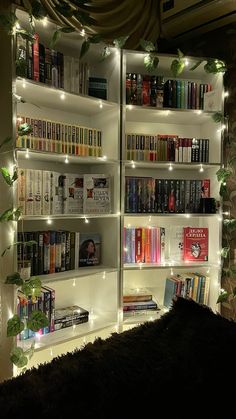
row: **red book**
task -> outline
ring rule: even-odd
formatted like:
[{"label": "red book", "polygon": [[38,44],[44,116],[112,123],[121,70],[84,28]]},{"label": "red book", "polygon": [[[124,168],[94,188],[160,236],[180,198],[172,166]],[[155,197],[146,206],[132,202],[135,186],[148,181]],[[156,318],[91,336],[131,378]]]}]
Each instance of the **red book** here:
[{"label": "red book", "polygon": [[208,228],[186,227],[184,227],[184,262],[191,261],[197,262],[202,261],[208,261]]},{"label": "red book", "polygon": [[202,179],[201,195],[202,198],[209,198],[210,196],[210,179],[204,179],[203,181]]},{"label": "red book", "polygon": [[36,32],[34,35],[34,42],[32,47],[33,49],[33,80],[38,81],[39,81],[39,36]]}]

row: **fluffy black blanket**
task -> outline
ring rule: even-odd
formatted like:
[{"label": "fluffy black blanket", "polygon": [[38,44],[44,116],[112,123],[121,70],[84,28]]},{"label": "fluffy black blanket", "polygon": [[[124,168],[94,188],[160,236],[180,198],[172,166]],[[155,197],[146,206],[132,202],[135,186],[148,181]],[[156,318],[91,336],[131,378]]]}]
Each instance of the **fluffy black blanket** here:
[{"label": "fluffy black blanket", "polygon": [[236,364],[235,360],[236,348],[236,324],[216,315],[207,308],[183,299],[178,299],[171,310],[158,321],[150,322],[123,333],[114,335],[106,340],[98,340],[79,351],[65,355],[49,363],[27,372],[23,375],[0,384],[0,418],[31,418],[94,418],[98,419],[159,417],[173,414],[177,417],[186,417],[191,418],[197,415],[210,418],[214,414],[224,417],[236,417],[236,408],[234,402],[235,394]]}]

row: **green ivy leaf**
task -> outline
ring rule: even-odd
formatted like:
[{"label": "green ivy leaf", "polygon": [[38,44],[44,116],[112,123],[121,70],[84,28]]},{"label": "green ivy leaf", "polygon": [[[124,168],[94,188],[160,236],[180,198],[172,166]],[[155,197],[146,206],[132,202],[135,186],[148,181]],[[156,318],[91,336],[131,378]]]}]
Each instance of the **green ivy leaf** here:
[{"label": "green ivy leaf", "polygon": [[143,49],[144,50],[148,52],[155,51],[155,45],[150,41],[146,41],[148,40],[141,39],[140,41],[140,45]]},{"label": "green ivy leaf", "polygon": [[26,366],[28,362],[28,358],[25,355],[23,349],[19,347],[14,347],[16,348],[13,348],[10,354],[10,358],[11,362],[19,368],[22,368]]},{"label": "green ivy leaf", "polygon": [[39,329],[44,327],[48,326],[49,322],[45,314],[42,312],[38,310],[36,310],[32,312],[28,321],[27,322],[27,327],[33,331],[37,332]]},{"label": "green ivy leaf", "polygon": [[96,24],[96,20],[89,15],[89,14],[85,12],[80,10],[81,11],[77,11],[73,12],[73,16],[79,21],[82,26],[89,26],[94,25]]},{"label": "green ivy leaf", "polygon": [[177,49],[177,53],[178,53],[179,60],[181,60],[184,56],[183,52],[179,49]]},{"label": "green ivy leaf", "polygon": [[6,144],[10,142],[11,140],[12,142],[12,138],[10,137],[6,137],[2,142],[0,145],[0,149]]},{"label": "green ivy leaf", "polygon": [[199,60],[201,61],[198,61],[193,65],[194,66],[189,69],[190,71],[194,71],[196,68],[200,66],[203,61],[204,60]]},{"label": "green ivy leaf", "polygon": [[28,349],[24,351],[24,354],[29,358],[27,359],[31,359],[34,353],[35,347],[35,342],[33,341],[30,347],[29,349],[28,347]]},{"label": "green ivy leaf", "polygon": [[223,291],[219,296],[217,300],[217,304],[220,303],[227,302],[229,295],[230,294],[226,291]]},{"label": "green ivy leaf", "polygon": [[75,32],[75,28],[68,26],[64,26],[66,27],[61,27],[59,30],[60,32],[65,33],[71,33]]},{"label": "green ivy leaf", "polygon": [[184,69],[185,65],[185,64],[184,60],[178,59],[174,59],[171,64],[171,70],[174,77],[176,77],[180,75]]},{"label": "green ivy leaf", "polygon": [[225,119],[224,114],[223,116],[222,112],[217,112],[213,114],[212,117],[213,121],[217,123],[221,122],[223,123]]},{"label": "green ivy leaf", "polygon": [[5,181],[9,186],[12,186],[15,180],[17,180],[18,177],[16,169],[15,172],[14,170],[13,176],[11,176],[7,168],[3,167],[4,168],[0,168],[0,170]]},{"label": "green ivy leaf", "polygon": [[101,54],[101,61],[103,61],[110,56],[111,52],[110,48],[106,46],[105,46],[102,51]]},{"label": "green ivy leaf", "polygon": [[226,247],[222,248],[221,252],[221,256],[224,258],[227,258],[230,250],[230,247]]},{"label": "green ivy leaf", "polygon": [[60,3],[55,5],[55,10],[65,17],[69,17],[68,18],[73,16],[74,10],[68,3],[62,0],[58,0],[60,1]]},{"label": "green ivy leaf", "polygon": [[23,39],[27,40],[31,43],[34,43],[35,39],[34,38],[34,33],[33,33],[30,31],[28,31],[24,29],[17,29],[16,32],[18,34],[20,34]]},{"label": "green ivy leaf", "polygon": [[102,36],[99,34],[95,34],[89,37],[89,42],[93,44],[94,44],[98,43],[102,41]]},{"label": "green ivy leaf", "polygon": [[22,211],[20,207],[16,209],[11,208],[6,210],[3,214],[0,215],[0,222],[7,221],[17,221],[20,217],[22,213]]},{"label": "green ivy leaf", "polygon": [[229,195],[228,188],[227,190],[227,185],[226,185],[223,183],[221,183],[219,193],[221,197],[225,200],[227,200]]},{"label": "green ivy leaf", "polygon": [[24,330],[24,324],[21,320],[17,315],[14,315],[13,317],[8,320],[7,325],[7,337],[14,336],[15,336],[20,333]]},{"label": "green ivy leaf", "polygon": [[19,273],[18,272],[14,272],[13,274],[7,276],[6,280],[5,281],[6,284],[14,284],[20,286],[23,284],[23,279],[21,278]]},{"label": "green ivy leaf", "polygon": [[30,277],[30,279],[25,281],[22,286],[22,292],[28,297],[32,296],[35,297],[39,297],[41,294],[41,286],[42,288],[41,280],[37,277]]},{"label": "green ivy leaf", "polygon": [[23,123],[18,126],[18,136],[23,136],[33,132],[33,130],[32,126],[27,123]]},{"label": "green ivy leaf", "polygon": [[50,42],[50,48],[53,49],[58,41],[59,41],[62,32],[60,30],[56,30],[53,34],[52,38]]},{"label": "green ivy leaf", "polygon": [[204,66],[204,70],[208,73],[212,73],[214,74],[222,72],[226,72],[227,70],[226,64],[223,61],[215,59],[209,59],[205,65]]},{"label": "green ivy leaf", "polygon": [[120,49],[123,48],[123,47],[128,39],[129,38],[129,34],[128,36],[123,36],[116,39],[114,39],[113,43],[115,47]]},{"label": "green ivy leaf", "polygon": [[85,40],[82,44],[80,52],[80,59],[84,58],[83,57],[88,51],[90,47],[90,42],[89,40]]},{"label": "green ivy leaf", "polygon": [[11,12],[8,14],[0,14],[0,24],[3,28],[3,29],[9,33],[12,33],[13,29],[17,22],[17,18],[15,14],[16,13]]},{"label": "green ivy leaf", "polygon": [[144,64],[146,69],[150,72],[154,71],[157,67],[159,63],[159,57],[158,59],[157,55],[150,53],[144,57]]},{"label": "green ivy leaf", "polygon": [[222,169],[220,169],[216,172],[217,178],[218,181],[225,182],[228,178],[229,177],[232,175],[232,171],[228,169],[220,168]]},{"label": "green ivy leaf", "polygon": [[34,1],[31,1],[32,10],[32,14],[35,19],[38,20],[42,19],[47,16],[47,13],[40,1],[36,0],[32,0]]}]

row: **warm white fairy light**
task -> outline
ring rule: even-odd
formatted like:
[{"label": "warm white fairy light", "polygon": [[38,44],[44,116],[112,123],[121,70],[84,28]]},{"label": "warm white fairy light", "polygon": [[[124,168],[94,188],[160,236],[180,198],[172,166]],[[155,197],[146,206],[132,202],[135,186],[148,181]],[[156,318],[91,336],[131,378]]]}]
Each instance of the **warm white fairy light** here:
[{"label": "warm white fairy light", "polygon": [[202,114],[202,110],[197,110],[197,114],[200,115]]},{"label": "warm white fairy light", "polygon": [[99,108],[103,109],[101,108],[103,108],[103,104],[101,100],[99,103]]},{"label": "warm white fairy light", "polygon": [[25,88],[26,88],[26,82],[24,78],[22,81],[22,87]]},{"label": "warm white fairy light", "polygon": [[127,109],[130,110],[134,109],[133,108],[133,105],[129,104],[128,106],[127,104]]},{"label": "warm white fairy light", "polygon": [[230,212],[228,211],[222,212],[223,215],[229,216],[230,214]]},{"label": "warm white fairy light", "polygon": [[29,159],[30,157],[28,148],[27,147],[25,154],[25,158]]},{"label": "warm white fairy light", "polygon": [[85,217],[84,216],[84,221],[87,225],[89,222],[89,220]]},{"label": "warm white fairy light", "polygon": [[76,282],[74,278],[73,281],[72,286],[75,287],[76,286]]},{"label": "warm white fairy light", "polygon": [[21,117],[17,117],[17,121],[21,123],[23,120],[23,118]]},{"label": "warm white fairy light", "polygon": [[173,275],[173,269],[171,267],[170,273],[172,277]]},{"label": "warm white fairy light", "polygon": [[85,35],[85,30],[83,28],[81,31],[81,36],[84,37]]},{"label": "warm white fairy light", "polygon": [[102,277],[102,279],[106,279],[106,272],[104,270]]},{"label": "warm white fairy light", "polygon": [[65,93],[63,91],[60,95],[61,100],[64,100],[65,98]]},{"label": "warm white fairy light", "polygon": [[219,216],[218,219],[219,222],[222,222],[223,218],[222,216]]},{"label": "warm white fairy light", "polygon": [[42,19],[42,23],[44,27],[46,27],[48,23],[48,21],[47,17],[45,17]]},{"label": "warm white fairy light", "polygon": [[105,155],[103,155],[102,158],[103,160],[107,160],[107,156]]},{"label": "warm white fairy light", "polygon": [[53,356],[53,351],[51,347],[50,350],[50,356]]},{"label": "warm white fairy light", "polygon": [[136,167],[134,161],[132,161],[131,167],[134,168]]},{"label": "warm white fairy light", "polygon": [[50,218],[47,219],[47,224],[51,225],[52,223],[52,219]]},{"label": "warm white fairy light", "polygon": [[119,210],[117,213],[117,216],[120,216],[121,214],[121,212]]},{"label": "warm white fairy light", "polygon": [[138,264],[140,271],[142,268],[142,262],[138,262],[140,263]]},{"label": "warm white fairy light", "polygon": [[187,217],[185,218],[190,218],[190,214],[188,213],[184,215]]},{"label": "warm white fairy light", "polygon": [[73,330],[75,330],[76,326],[77,325],[73,325]]},{"label": "warm white fairy light", "polygon": [[65,163],[68,164],[69,163],[69,159],[67,154],[65,157]]},{"label": "warm white fairy light", "polygon": [[130,228],[131,226],[130,222],[129,224],[128,222],[127,227]]},{"label": "warm white fairy light", "polygon": [[172,164],[170,164],[168,169],[169,171],[173,171],[173,167]]},{"label": "warm white fairy light", "polygon": [[204,169],[201,163],[200,167],[199,172],[204,172]]},{"label": "warm white fairy light", "polygon": [[186,67],[187,66],[189,65],[189,61],[186,57],[184,61]]},{"label": "warm white fairy light", "polygon": [[224,98],[229,97],[229,93],[230,92],[226,91],[224,93]]},{"label": "warm white fairy light", "polygon": [[150,215],[148,221],[151,222],[151,217]]}]

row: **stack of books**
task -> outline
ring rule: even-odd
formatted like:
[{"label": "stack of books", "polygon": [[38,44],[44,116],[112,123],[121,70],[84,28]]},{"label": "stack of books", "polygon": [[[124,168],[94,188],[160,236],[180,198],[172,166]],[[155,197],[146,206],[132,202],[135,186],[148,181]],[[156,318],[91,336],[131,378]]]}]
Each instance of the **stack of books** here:
[{"label": "stack of books", "polygon": [[124,314],[130,314],[131,312],[138,313],[145,311],[153,311],[160,310],[156,301],[154,301],[153,296],[149,291],[149,290],[143,288],[141,289],[129,289],[124,291],[123,300],[123,310]]},{"label": "stack of books", "polygon": [[64,328],[69,327],[83,323],[88,322],[89,314],[89,312],[83,308],[76,305],[72,305],[74,306],[70,306],[55,310],[55,330],[59,330]]}]

